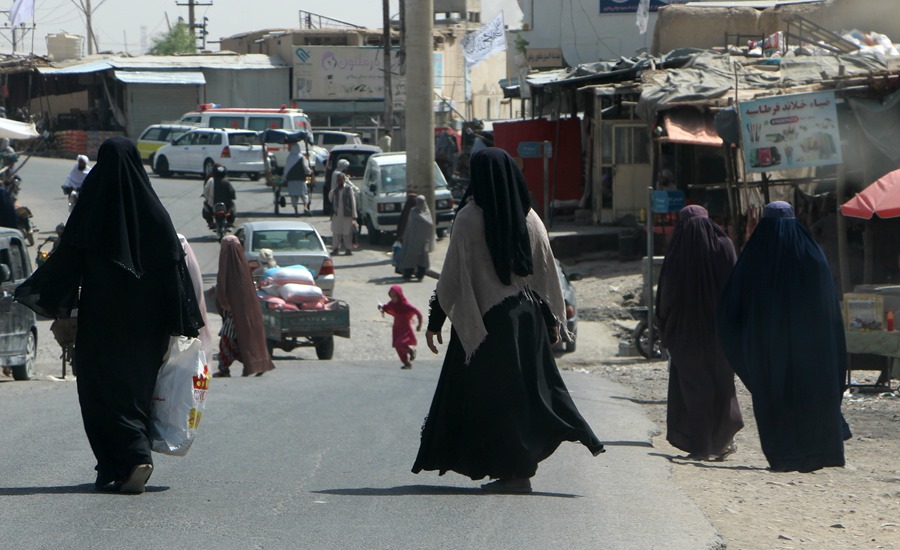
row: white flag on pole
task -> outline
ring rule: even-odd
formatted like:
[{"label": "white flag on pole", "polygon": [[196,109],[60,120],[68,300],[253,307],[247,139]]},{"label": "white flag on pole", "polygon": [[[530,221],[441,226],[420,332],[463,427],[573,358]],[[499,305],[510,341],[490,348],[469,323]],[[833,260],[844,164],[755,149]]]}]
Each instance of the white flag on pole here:
[{"label": "white flag on pole", "polygon": [[637,11],[637,16],[636,25],[638,26],[640,34],[645,34],[647,31],[649,19],[650,0],[640,0]]},{"label": "white flag on pole", "polygon": [[9,11],[9,19],[12,27],[18,26],[21,23],[26,23],[29,19],[33,19],[34,15],[34,0],[16,0]]},{"label": "white flag on pole", "polygon": [[469,33],[462,38],[461,44],[467,65],[472,66],[482,61],[494,53],[507,50],[504,22],[502,10],[493,20],[476,31]]}]

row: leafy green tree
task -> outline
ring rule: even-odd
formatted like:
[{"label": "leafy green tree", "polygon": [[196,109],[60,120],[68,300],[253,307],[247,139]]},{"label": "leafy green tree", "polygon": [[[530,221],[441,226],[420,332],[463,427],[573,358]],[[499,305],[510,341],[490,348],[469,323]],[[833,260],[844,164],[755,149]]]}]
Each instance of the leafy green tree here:
[{"label": "leafy green tree", "polygon": [[180,17],[178,21],[168,32],[158,34],[152,38],[152,46],[149,51],[149,55],[164,55],[187,54],[196,53],[196,41],[193,33],[186,22]]}]

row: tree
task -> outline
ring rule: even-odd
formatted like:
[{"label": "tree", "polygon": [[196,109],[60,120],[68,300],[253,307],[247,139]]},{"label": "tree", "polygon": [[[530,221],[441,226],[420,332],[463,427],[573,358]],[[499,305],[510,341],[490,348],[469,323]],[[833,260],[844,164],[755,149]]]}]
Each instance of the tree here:
[{"label": "tree", "polygon": [[152,46],[149,51],[149,55],[163,55],[190,54],[196,52],[196,42],[193,33],[185,21],[180,17],[176,24],[170,28],[168,32],[158,34],[152,38]]}]

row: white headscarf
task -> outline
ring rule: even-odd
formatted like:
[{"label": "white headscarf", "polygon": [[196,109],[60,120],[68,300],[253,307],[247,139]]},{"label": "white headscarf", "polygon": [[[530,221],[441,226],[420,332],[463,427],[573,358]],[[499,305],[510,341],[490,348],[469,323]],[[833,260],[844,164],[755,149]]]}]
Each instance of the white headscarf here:
[{"label": "white headscarf", "polygon": [[[76,164],[71,170],[66,181],[66,186],[70,187],[76,190],[79,190],[83,183],[91,168],[87,165],[89,158],[84,155],[77,155]],[[84,170],[79,169],[78,162],[83,160],[85,164]]]}]

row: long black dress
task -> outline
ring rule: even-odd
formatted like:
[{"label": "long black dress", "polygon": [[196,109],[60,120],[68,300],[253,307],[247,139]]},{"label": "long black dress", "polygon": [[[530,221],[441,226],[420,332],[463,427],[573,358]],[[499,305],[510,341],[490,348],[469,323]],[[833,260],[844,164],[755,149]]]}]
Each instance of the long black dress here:
[{"label": "long black dress", "polygon": [[[412,471],[437,470],[442,475],[448,471],[454,471],[476,480],[486,477],[503,479],[529,478],[535,475],[538,463],[551,455],[563,441],[580,441],[594,456],[604,451],[603,446],[576,408],[557,368],[548,336],[548,326],[538,298],[526,292],[506,299],[487,313],[483,319],[489,333],[467,365],[465,352],[455,329],[451,328],[451,337],[431,406],[422,430],[420,449]],[[440,332],[445,316],[437,300],[433,297],[428,328],[430,332]]]},{"label": "long black dress", "polygon": [[734,265],[736,257],[732,242],[721,228],[708,218],[705,208],[693,205],[682,209],[671,243],[660,272],[656,308],[656,315],[661,338],[671,356],[670,364],[667,403],[667,439],[673,446],[702,459],[720,457],[727,452],[735,434],[744,426],[737,400],[733,372],[727,361],[716,331],[716,309],[722,289]]},{"label": "long black dress", "polygon": [[580,441],[594,456],[604,451],[603,446],[576,408],[559,373],[552,353],[550,337],[564,318],[564,306],[554,260],[543,224],[531,208],[524,177],[506,152],[489,147],[472,156],[472,181],[467,192],[474,200],[458,210],[448,251],[432,304],[428,332],[439,333],[447,315],[453,324],[451,336],[432,404],[422,430],[420,448],[412,471],[435,470],[442,474],[451,470],[477,480],[486,477],[511,480],[533,477],[539,462],[551,455],[562,441]]},{"label": "long black dress", "polygon": [[56,252],[17,289],[16,299],[44,316],[66,318],[77,308],[78,312],[75,359],[78,370],[77,386],[85,430],[97,461],[98,487],[107,481],[123,480],[137,464],[152,464],[150,434],[150,413],[152,393],[170,335],[196,336],[203,322],[184,259],[184,254],[168,214],[153,191],[134,144],[122,137],[108,140],[99,149],[98,162],[87,177]]}]

